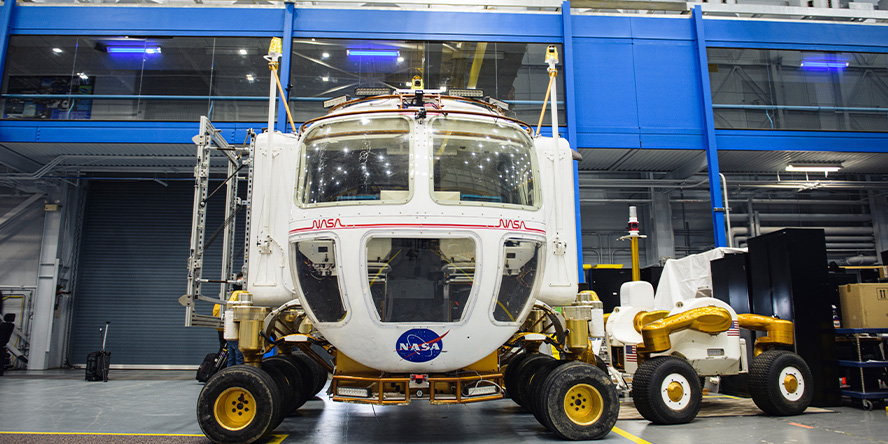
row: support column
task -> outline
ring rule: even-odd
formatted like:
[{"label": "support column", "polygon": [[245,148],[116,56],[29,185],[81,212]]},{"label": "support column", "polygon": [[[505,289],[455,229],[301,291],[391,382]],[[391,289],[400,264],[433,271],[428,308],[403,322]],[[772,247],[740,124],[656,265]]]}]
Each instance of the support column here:
[{"label": "support column", "polygon": [[[565,88],[564,97],[567,131],[567,138],[571,148],[577,150],[577,129],[575,108],[576,100],[574,78],[574,65],[573,60],[574,54],[572,44],[572,20],[570,12],[570,2],[565,0],[562,4],[563,46],[563,72]],[[573,160],[575,204],[575,211],[576,237],[578,261],[578,273],[579,283],[584,283],[585,279],[583,267],[584,261],[582,242],[582,226],[579,193],[578,162]]]},{"label": "support column", "polygon": [[881,195],[877,195],[872,191],[868,191],[870,208],[873,224],[873,228],[877,255],[883,251],[888,250],[888,197]]},{"label": "support column", "polygon": [[55,190],[48,195],[47,201],[51,203],[59,201],[60,205],[53,210],[47,210],[45,214],[38,269],[37,286],[32,307],[34,315],[31,330],[31,346],[28,366],[28,370],[41,370],[60,366],[61,350],[53,350],[53,330],[55,322],[55,305],[59,271],[59,261],[58,256],[61,233],[62,212],[64,208],[64,202],[61,202],[62,194]]},{"label": "support column", "polygon": [[695,5],[693,11],[693,17],[700,75],[698,79],[700,83],[702,99],[702,109],[704,118],[703,127],[705,139],[704,146],[706,152],[708,167],[708,175],[714,234],[714,242],[716,247],[727,247],[725,228],[724,212],[718,162],[718,154],[715,135],[712,101],[703,20],[701,6]]},{"label": "support column", "polygon": [[290,68],[292,53],[293,29],[293,24],[295,17],[295,7],[293,1],[286,1],[284,18],[282,44],[282,56],[280,62],[279,72],[281,84],[284,90],[285,96],[279,98],[277,126],[283,133],[287,133],[289,126],[285,106],[289,105],[287,101],[289,93],[290,75]]},{"label": "support column", "polygon": [[648,216],[647,222],[648,232],[650,233],[649,242],[650,247],[648,257],[649,263],[656,263],[665,258],[675,258],[675,245],[672,221],[672,212],[668,194],[653,192],[651,194],[651,210]]},{"label": "support column", "polygon": [[12,23],[14,12],[17,4],[17,0],[6,0],[0,10],[0,78],[1,80],[5,66],[5,59],[7,54],[7,50],[9,42],[10,30]]}]

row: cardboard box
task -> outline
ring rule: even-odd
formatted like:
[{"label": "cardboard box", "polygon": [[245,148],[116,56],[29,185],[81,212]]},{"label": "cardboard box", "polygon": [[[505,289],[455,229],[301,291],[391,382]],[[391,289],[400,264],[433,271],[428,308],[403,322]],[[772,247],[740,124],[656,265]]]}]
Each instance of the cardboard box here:
[{"label": "cardboard box", "polygon": [[842,328],[888,328],[888,284],[867,283],[865,284],[847,284],[839,287],[840,300],[842,313]]}]

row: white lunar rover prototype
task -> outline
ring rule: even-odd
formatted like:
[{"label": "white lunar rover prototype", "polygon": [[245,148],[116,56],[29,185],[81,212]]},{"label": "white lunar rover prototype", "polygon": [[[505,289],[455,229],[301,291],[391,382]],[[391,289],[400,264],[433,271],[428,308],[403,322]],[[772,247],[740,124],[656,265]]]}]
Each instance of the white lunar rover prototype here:
[{"label": "white lunar rover prototype", "polygon": [[[528,125],[505,116],[502,102],[464,97],[478,91],[382,90],[370,96],[331,105],[328,115],[306,122],[294,135],[271,131],[253,135],[245,148],[230,147],[205,117],[195,141],[199,148],[188,293],[180,299],[187,310],[186,325],[217,327],[220,319],[197,313],[198,300],[225,305],[224,337],[238,340],[247,365],[229,367],[211,377],[198,397],[197,414],[201,430],[216,443],[254,442],[277,427],[288,413],[319,392],[332,374],[327,393],[333,401],[386,405],[426,401],[438,405],[502,399],[506,391],[552,432],[564,439],[598,439],[609,433],[618,417],[617,391],[594,353],[588,327],[594,304],[578,294],[573,150],[557,134],[557,116],[552,109],[554,137],[535,136]],[[244,289],[229,301],[234,245],[234,224],[225,224],[222,279],[202,277],[209,167],[221,153],[228,164],[226,222],[233,221],[240,206],[246,209]],[[272,77],[269,128],[273,128],[277,50],[269,55]],[[237,198],[237,176],[246,172],[248,199]],[[201,295],[202,284],[222,283],[219,297]],[[559,351],[560,360],[538,352],[544,342]],[[547,59],[552,80],[557,56],[551,46]],[[262,359],[271,346],[280,354]],[[552,104],[557,103],[552,81]]]},{"label": "white lunar rover prototype", "polygon": [[[641,416],[656,424],[675,424],[689,422],[696,417],[702,402],[702,379],[708,377],[731,376],[748,372],[749,391],[756,405],[767,414],[784,416],[800,414],[808,407],[813,395],[813,382],[810,370],[802,358],[791,351],[794,340],[792,322],[754,314],[738,314],[725,302],[713,297],[699,297],[675,302],[671,310],[654,310],[654,289],[648,282],[634,281],[624,283],[620,291],[620,304],[606,318],[606,334],[612,366],[617,370],[617,381],[630,383],[633,401]],[[740,336],[740,328],[767,332],[755,340],[753,362],[748,362],[746,342]],[[629,238],[633,243],[632,251],[637,252],[638,226],[634,207],[630,207]],[[633,254],[633,272],[637,277],[637,259]]]}]

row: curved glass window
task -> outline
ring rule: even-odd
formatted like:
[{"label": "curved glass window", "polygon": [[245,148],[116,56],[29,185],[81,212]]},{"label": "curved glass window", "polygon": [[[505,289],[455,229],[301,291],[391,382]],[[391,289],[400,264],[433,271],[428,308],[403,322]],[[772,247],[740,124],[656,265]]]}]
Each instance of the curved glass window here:
[{"label": "curved glass window", "polygon": [[538,207],[534,177],[534,157],[531,140],[527,134],[516,128],[499,123],[470,121],[448,118],[438,118],[431,121],[433,149],[434,173],[433,199],[441,203],[462,203],[516,205],[526,207]]},{"label": "curved glass window", "polygon": [[507,239],[504,244],[504,263],[503,272],[496,304],[493,311],[494,319],[498,321],[512,323],[517,322],[518,318],[530,299],[538,273],[541,242],[535,241],[512,239]]},{"label": "curved glass window", "polygon": [[382,322],[456,322],[462,318],[474,283],[475,265],[475,241],[467,238],[373,238],[367,243],[368,263],[368,281],[373,301]]},{"label": "curved glass window", "polygon": [[296,275],[303,294],[303,302],[311,311],[319,322],[337,322],[345,318],[346,310],[343,304],[337,277],[337,272],[335,250],[335,242],[331,239],[317,239],[290,244],[292,251],[291,256],[295,262]]},{"label": "curved glass window", "polygon": [[299,202],[307,204],[362,202],[372,201],[405,202],[409,199],[410,131],[409,121],[402,118],[373,118],[364,117],[343,121],[316,124],[306,135],[301,146],[303,159],[297,194]]}]

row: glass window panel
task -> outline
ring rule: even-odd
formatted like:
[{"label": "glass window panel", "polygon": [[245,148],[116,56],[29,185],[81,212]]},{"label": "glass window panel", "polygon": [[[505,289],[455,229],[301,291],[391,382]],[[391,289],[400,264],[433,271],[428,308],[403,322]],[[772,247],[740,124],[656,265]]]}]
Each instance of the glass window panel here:
[{"label": "glass window panel", "polygon": [[431,121],[433,132],[432,141],[434,156],[434,183],[433,196],[438,202],[445,203],[470,202],[482,204],[501,204],[536,207],[536,189],[534,179],[534,155],[532,151],[532,142],[525,132],[503,124],[462,120],[453,118],[436,118]]},{"label": "glass window panel", "polygon": [[504,267],[496,304],[493,312],[495,321],[515,323],[526,306],[530,298],[538,272],[541,243],[537,241],[533,241],[514,239],[507,239],[504,244]]},{"label": "glass window panel", "polygon": [[888,54],[756,49],[730,48],[708,48],[710,79],[716,128],[857,131],[888,131],[888,86]]},{"label": "glass window panel", "polygon": [[208,115],[215,121],[263,121],[267,115],[267,94],[270,75],[264,56],[268,39],[254,38],[174,37],[154,37],[136,38],[116,36],[11,36],[3,87],[4,99],[4,119],[197,121],[201,115]]},{"label": "glass window panel", "polygon": [[475,241],[465,238],[416,239],[394,238],[373,238],[368,241],[368,281],[373,301],[382,322],[455,322],[461,319],[469,299],[474,281],[475,267]]},{"label": "glass window panel", "polygon": [[[529,122],[537,122],[549,80],[545,58],[546,43],[462,42],[383,41],[332,39],[294,39],[292,51],[290,105],[296,121],[305,121],[318,116],[321,111],[320,102],[326,99],[354,93],[356,87],[408,88],[413,75],[423,76],[425,89],[475,88],[483,90],[486,95],[508,102],[511,106],[510,116]],[[559,92],[564,96],[563,75],[557,78]],[[559,108],[559,122],[564,125],[563,104]],[[548,124],[550,116],[548,111],[544,117],[544,124]]]},{"label": "glass window panel", "polygon": [[335,250],[335,241],[331,239],[318,239],[292,243],[292,256],[295,263],[296,275],[303,294],[303,302],[315,316],[319,322],[337,322],[345,318],[346,312],[343,304],[338,281]]},{"label": "glass window panel", "polygon": [[409,197],[410,133],[410,122],[402,118],[368,118],[316,124],[305,137],[301,146],[303,151],[302,170],[297,191],[299,201],[304,204],[364,202],[372,201],[389,202],[406,202]]}]

